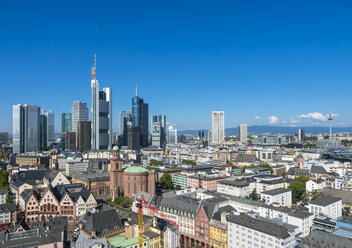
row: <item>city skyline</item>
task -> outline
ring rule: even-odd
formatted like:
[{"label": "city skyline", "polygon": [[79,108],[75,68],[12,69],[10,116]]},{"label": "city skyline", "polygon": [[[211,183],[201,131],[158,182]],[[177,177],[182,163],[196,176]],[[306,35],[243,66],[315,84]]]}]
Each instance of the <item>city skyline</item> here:
[{"label": "city skyline", "polygon": [[[130,5],[112,4],[110,9],[100,6],[93,12],[93,5],[86,3],[87,13],[97,12],[95,20],[90,20],[90,15],[83,14],[80,22],[73,13],[81,6],[73,4],[71,9],[45,3],[39,11],[25,1],[17,13],[7,12],[1,17],[4,37],[0,44],[3,89],[1,95],[4,104],[0,105],[0,113],[4,118],[0,125],[0,131],[12,132],[12,104],[34,104],[56,112],[55,133],[60,132],[61,114],[70,112],[73,101],[85,102],[91,107],[89,77],[93,54],[97,53],[100,83],[113,89],[113,131],[117,130],[120,111],[129,109],[130,99],[134,94],[134,85],[138,84],[140,95],[150,104],[149,117],[161,113],[168,115],[168,121],[179,130],[192,129],[210,129],[209,112],[221,108],[226,114],[225,127],[236,127],[240,122],[250,125],[309,126],[329,126],[328,115],[330,109],[335,116],[332,127],[352,126],[352,117],[340,89],[351,90],[352,38],[347,31],[352,21],[348,11],[352,4],[348,2],[333,4],[320,3],[316,12],[316,4],[305,3],[302,9],[299,4],[281,3],[276,7],[270,2],[264,5],[257,1],[253,5],[224,3],[216,6],[209,3],[198,4],[192,3],[141,5],[136,7]],[[13,3],[0,3],[4,10],[14,8]],[[68,17],[64,20],[56,18],[61,9]],[[54,16],[50,16],[52,7],[57,9]],[[128,13],[134,13],[138,18],[128,17]],[[244,16],[240,11],[247,11],[249,16]],[[16,94],[4,94],[16,90]],[[259,22],[252,21],[254,15]],[[142,25],[140,20],[147,20]],[[21,22],[25,17],[26,23]],[[56,29],[50,30],[51,25]]]}]

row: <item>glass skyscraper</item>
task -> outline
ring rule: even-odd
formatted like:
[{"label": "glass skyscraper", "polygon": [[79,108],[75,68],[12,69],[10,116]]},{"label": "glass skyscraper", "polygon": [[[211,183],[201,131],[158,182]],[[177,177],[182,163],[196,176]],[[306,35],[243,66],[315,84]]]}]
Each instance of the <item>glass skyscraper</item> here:
[{"label": "glass skyscraper", "polygon": [[132,113],[129,111],[121,111],[120,114],[120,131],[119,140],[119,144],[123,146],[127,146],[128,144],[128,123],[131,123],[132,121]]},{"label": "glass skyscraper", "polygon": [[148,145],[149,120],[149,112],[148,108],[149,108],[148,104],[144,102],[143,98],[141,98],[136,95],[132,99],[132,121],[134,126],[140,128],[140,145],[143,147],[149,146]]},{"label": "glass skyscraper", "polygon": [[163,146],[166,144],[166,116],[164,115],[161,115],[157,116],[152,116],[151,130],[152,142],[152,146],[162,147]]},{"label": "glass skyscraper", "polygon": [[13,153],[19,153],[36,151],[40,150],[40,108],[34,105],[23,105],[19,104],[13,106]]},{"label": "glass skyscraper", "polygon": [[47,124],[47,116],[43,114],[40,117],[40,149],[42,150],[46,150],[47,148],[47,140],[48,142],[47,133],[47,129],[48,131]]},{"label": "glass skyscraper", "polygon": [[72,113],[62,113],[62,132],[72,132]]},{"label": "glass skyscraper", "polygon": [[77,134],[77,129],[78,121],[87,121],[88,119],[88,109],[87,104],[79,101],[75,101],[73,102],[72,115],[72,132],[76,132]]}]

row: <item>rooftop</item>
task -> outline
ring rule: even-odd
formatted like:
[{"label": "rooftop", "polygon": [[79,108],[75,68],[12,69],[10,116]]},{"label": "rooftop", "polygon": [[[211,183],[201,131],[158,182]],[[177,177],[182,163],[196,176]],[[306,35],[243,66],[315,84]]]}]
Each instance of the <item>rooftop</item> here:
[{"label": "rooftop", "polygon": [[129,166],[131,167],[127,167],[124,171],[126,173],[144,173],[149,171],[149,170],[143,167],[139,166]]},{"label": "rooftop", "polygon": [[311,201],[310,204],[311,205],[313,205],[324,206],[324,207],[334,203],[338,201],[342,200],[342,199],[338,197],[328,196],[323,196],[325,197],[320,197],[316,199]]},{"label": "rooftop", "polygon": [[276,188],[278,189],[274,189],[261,192],[260,194],[271,195],[271,196],[280,194],[288,192],[292,192],[291,191],[290,189],[280,188]]}]

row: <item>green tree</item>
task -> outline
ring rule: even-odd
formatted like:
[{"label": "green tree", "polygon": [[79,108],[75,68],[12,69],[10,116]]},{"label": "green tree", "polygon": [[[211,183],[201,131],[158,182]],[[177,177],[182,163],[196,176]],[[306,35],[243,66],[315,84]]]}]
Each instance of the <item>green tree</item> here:
[{"label": "green tree", "polygon": [[196,165],[196,162],[192,160],[183,159],[182,162],[182,164],[191,165]]},{"label": "green tree", "polygon": [[259,195],[257,193],[256,189],[253,189],[252,193],[249,195],[249,199],[254,201],[258,201],[259,199]]},{"label": "green tree", "polygon": [[150,159],[149,164],[150,165],[154,166],[158,166],[163,165],[163,162],[153,159]]},{"label": "green tree", "polygon": [[176,185],[175,188],[175,190],[181,190],[181,186],[180,185]]},{"label": "green tree", "polygon": [[6,170],[0,169],[0,189],[9,189],[8,178],[9,174]]},{"label": "green tree", "polygon": [[344,209],[346,217],[347,216],[349,216],[351,211],[351,208],[349,206],[345,206]]},{"label": "green tree", "polygon": [[169,189],[173,189],[174,187],[171,175],[169,173],[165,173],[160,177],[159,182],[160,184],[165,187]]},{"label": "green tree", "polygon": [[300,176],[295,178],[295,180],[291,182],[288,188],[292,190],[292,201],[294,204],[300,201],[305,201],[307,197],[306,196],[306,182],[310,179],[304,176]]}]

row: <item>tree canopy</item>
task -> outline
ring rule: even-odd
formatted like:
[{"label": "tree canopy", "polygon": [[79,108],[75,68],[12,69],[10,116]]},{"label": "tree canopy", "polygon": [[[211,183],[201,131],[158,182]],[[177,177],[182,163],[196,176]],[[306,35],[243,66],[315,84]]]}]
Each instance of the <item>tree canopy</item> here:
[{"label": "tree canopy", "polygon": [[156,166],[161,165],[163,165],[163,162],[153,159],[150,159],[149,164],[150,165]]},{"label": "tree canopy", "polygon": [[182,162],[182,164],[191,165],[196,165],[196,162],[192,160],[183,159]]},{"label": "tree canopy", "polygon": [[294,204],[300,201],[306,200],[306,182],[309,181],[309,178],[304,176],[298,176],[300,177],[296,177],[294,181],[291,182],[288,188],[292,190],[292,203],[294,203]]},{"label": "tree canopy", "polygon": [[9,189],[8,178],[9,174],[6,170],[0,169],[0,189]]},{"label": "tree canopy", "polygon": [[174,187],[171,175],[169,173],[165,173],[160,177],[159,182],[159,184],[163,185],[161,186],[169,189],[173,189]]},{"label": "tree canopy", "polygon": [[259,199],[259,194],[257,194],[257,192],[255,188],[254,188],[252,192],[249,196],[249,199],[254,201],[258,201]]}]

